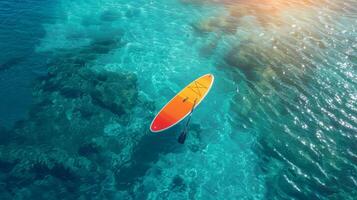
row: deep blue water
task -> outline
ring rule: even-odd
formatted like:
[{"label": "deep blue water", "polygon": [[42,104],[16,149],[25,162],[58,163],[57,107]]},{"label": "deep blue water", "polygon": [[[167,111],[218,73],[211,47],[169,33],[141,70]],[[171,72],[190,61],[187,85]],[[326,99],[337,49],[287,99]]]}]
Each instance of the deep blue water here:
[{"label": "deep blue water", "polygon": [[[74,0],[34,1],[0,1],[0,8],[0,81],[0,199],[354,199],[357,195],[357,81],[356,77],[357,55],[357,5],[356,1],[319,0],[315,1],[251,0],[224,0],[220,1],[202,0]],[[187,142],[183,145],[176,143],[183,126],[179,125],[160,134],[154,134],[149,131],[151,121],[160,108],[186,84],[205,73],[214,73],[216,82],[209,95],[194,113]]]},{"label": "deep blue water", "polygon": [[0,1],[0,47],[1,51],[0,60],[0,88],[2,96],[0,99],[0,125],[10,127],[15,121],[23,118],[31,103],[31,87],[33,79],[42,74],[45,68],[46,58],[41,55],[35,53],[35,49],[41,38],[45,36],[45,31],[43,25],[52,21],[56,18],[56,12],[53,7],[56,1],[37,0],[25,1]]}]

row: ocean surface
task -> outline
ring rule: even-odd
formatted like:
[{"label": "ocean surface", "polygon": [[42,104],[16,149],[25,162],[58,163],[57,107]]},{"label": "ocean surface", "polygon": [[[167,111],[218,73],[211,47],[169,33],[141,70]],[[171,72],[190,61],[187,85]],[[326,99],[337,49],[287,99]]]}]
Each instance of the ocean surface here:
[{"label": "ocean surface", "polygon": [[[0,5],[0,134],[0,199],[150,199],[154,200],[165,199],[248,199],[320,199],[351,200],[357,198],[357,1],[351,0],[102,0],[1,0]],[[182,124],[158,134],[150,132],[149,125],[160,108],[188,83],[207,72],[215,75],[215,84],[206,98],[193,114],[189,135],[184,145],[178,144],[176,140],[183,128]]]}]

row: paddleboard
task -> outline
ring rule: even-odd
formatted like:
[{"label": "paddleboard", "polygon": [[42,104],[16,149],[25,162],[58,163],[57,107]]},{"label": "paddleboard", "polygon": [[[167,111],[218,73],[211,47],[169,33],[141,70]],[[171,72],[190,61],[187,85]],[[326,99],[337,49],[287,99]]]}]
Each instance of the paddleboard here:
[{"label": "paddleboard", "polygon": [[183,89],[174,97],[161,109],[152,122],[150,128],[151,132],[160,132],[168,129],[175,125],[181,121],[190,114],[193,109],[199,105],[202,100],[206,97],[212,86],[214,81],[214,76],[211,74],[207,74],[193,81],[189,84]]}]

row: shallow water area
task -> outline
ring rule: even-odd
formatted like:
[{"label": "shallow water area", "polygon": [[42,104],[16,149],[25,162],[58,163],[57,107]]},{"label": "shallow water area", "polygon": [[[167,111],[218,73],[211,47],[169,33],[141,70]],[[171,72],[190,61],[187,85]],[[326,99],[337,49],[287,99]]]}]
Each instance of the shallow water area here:
[{"label": "shallow water area", "polygon": [[[26,92],[32,94],[31,106],[25,119],[16,123],[13,128],[1,129],[0,156],[0,191],[2,199],[252,199],[352,199],[356,196],[357,178],[356,153],[357,138],[356,99],[357,5],[353,0],[344,2],[329,0],[310,1],[250,0],[245,1],[177,0],[140,0],[136,1],[116,0],[60,0],[55,8],[56,14],[52,20],[40,23],[44,33],[33,49],[35,55],[46,58],[46,62],[40,63],[40,75]],[[161,133],[150,133],[149,128],[151,121],[160,108],[188,83],[207,72],[215,75],[215,84],[207,97],[194,112],[186,145],[177,144],[177,138],[184,127],[180,125]],[[11,112],[12,108],[6,102],[2,104]],[[16,87],[10,84],[6,88]]]}]

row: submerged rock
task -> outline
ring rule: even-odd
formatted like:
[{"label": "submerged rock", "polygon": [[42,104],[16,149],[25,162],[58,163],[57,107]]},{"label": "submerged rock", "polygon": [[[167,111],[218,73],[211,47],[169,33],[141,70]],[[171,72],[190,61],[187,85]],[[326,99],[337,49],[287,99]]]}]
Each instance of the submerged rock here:
[{"label": "submerged rock", "polygon": [[100,16],[100,19],[103,21],[108,22],[112,22],[118,20],[120,17],[120,13],[116,12],[118,11],[112,10],[105,10],[107,11],[103,11]]},{"label": "submerged rock", "polygon": [[122,115],[128,113],[133,106],[137,103],[137,96],[138,96],[136,88],[136,77],[130,74],[128,75],[123,75],[115,73],[110,72],[106,72],[100,74],[96,77],[95,84],[91,92],[91,96],[93,100],[93,103],[109,110],[114,113],[118,115]]},{"label": "submerged rock", "polygon": [[248,80],[255,80],[259,77],[256,75],[258,75],[257,71],[262,70],[265,66],[268,63],[264,63],[261,59],[262,58],[257,58],[257,53],[255,49],[248,45],[243,44],[236,47],[232,48],[226,56],[225,59],[226,63],[230,65],[231,66],[239,68],[246,76]]}]

